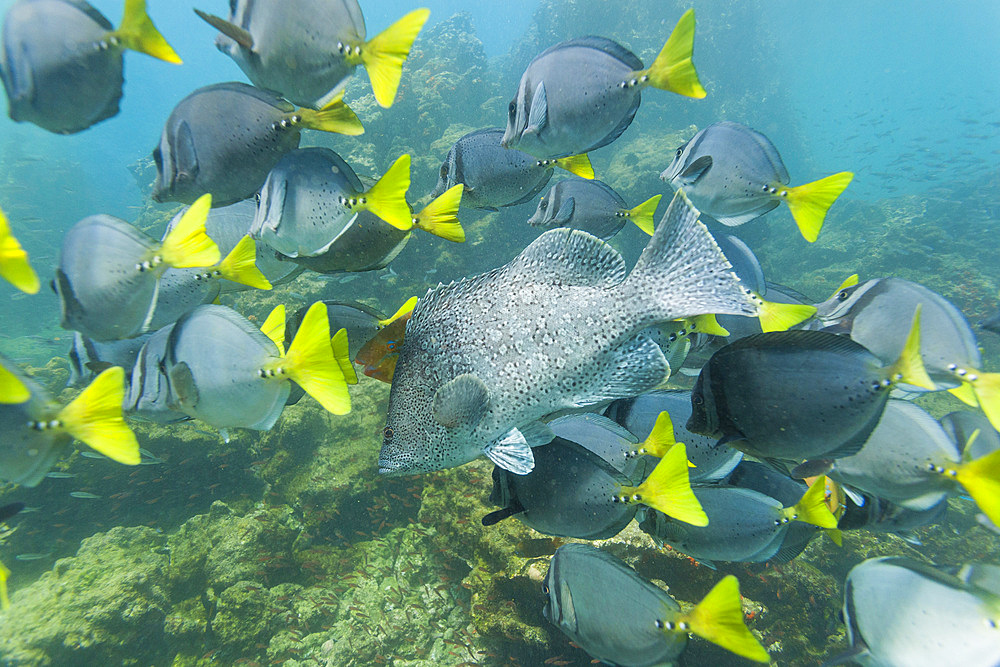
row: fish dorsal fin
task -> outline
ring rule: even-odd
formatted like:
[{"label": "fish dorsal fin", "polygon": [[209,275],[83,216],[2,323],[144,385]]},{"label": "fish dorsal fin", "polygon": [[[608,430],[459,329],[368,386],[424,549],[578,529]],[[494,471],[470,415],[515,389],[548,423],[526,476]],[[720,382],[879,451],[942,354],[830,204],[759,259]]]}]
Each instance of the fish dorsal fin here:
[{"label": "fish dorsal fin", "polygon": [[532,133],[537,134],[545,127],[548,121],[547,114],[547,98],[544,81],[540,81],[534,92],[529,113],[528,124],[525,133],[530,134]]},{"label": "fish dorsal fin", "polygon": [[471,374],[463,374],[453,379],[438,389],[434,396],[432,408],[435,420],[447,428],[463,427],[471,429],[477,426],[490,407],[490,397],[488,389],[479,378]]},{"label": "fish dorsal fin", "polygon": [[624,260],[614,248],[598,238],[582,231],[565,228],[560,228],[544,232],[512,262],[507,269],[524,274],[528,281],[536,283],[599,287],[611,288],[619,284],[625,279],[626,269]]},{"label": "fish dorsal fin", "polygon": [[488,458],[498,466],[515,474],[523,475],[531,472],[534,467],[533,455],[526,439],[519,429],[513,427],[503,436],[485,447],[484,452]]},{"label": "fish dorsal fin", "polygon": [[254,41],[252,35],[243,28],[236,25],[217,16],[202,11],[196,8],[194,11],[199,17],[245,49],[253,51]]}]

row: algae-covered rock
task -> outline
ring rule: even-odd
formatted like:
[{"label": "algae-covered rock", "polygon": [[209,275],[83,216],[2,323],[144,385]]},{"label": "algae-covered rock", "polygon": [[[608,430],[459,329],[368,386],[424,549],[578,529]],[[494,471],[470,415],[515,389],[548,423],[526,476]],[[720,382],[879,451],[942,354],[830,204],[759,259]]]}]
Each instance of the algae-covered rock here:
[{"label": "algae-covered rock", "polygon": [[107,532],[84,539],[76,557],[61,559],[35,582],[14,594],[11,609],[0,615],[0,652],[5,664],[30,665],[102,665],[117,664],[140,665],[168,664],[164,633],[164,621],[170,609],[167,572],[169,559],[164,549],[166,538],[152,529],[116,527]]}]

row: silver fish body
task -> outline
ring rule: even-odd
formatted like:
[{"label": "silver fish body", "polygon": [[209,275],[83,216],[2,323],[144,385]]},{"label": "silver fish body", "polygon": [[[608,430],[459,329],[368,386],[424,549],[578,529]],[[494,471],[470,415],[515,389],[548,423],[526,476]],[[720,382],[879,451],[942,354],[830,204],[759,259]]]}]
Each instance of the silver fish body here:
[{"label": "silver fish body", "polygon": [[950,664],[971,667],[985,667],[1000,664],[1000,600],[996,593],[925,564],[900,558],[879,558],[865,561],[851,570],[845,584],[844,618],[850,642],[856,653],[849,658],[859,664],[874,667],[905,665],[916,667]]},{"label": "silver fish body", "polygon": [[291,118],[294,107],[276,94],[240,82],[229,82],[202,87],[191,93],[175,106],[164,126],[159,143],[152,153],[158,171],[152,197],[157,202],[176,201],[190,204],[201,195],[211,192],[214,206],[225,206],[253,196],[263,184],[270,170],[284,154],[298,147],[301,129]]},{"label": "silver fish body", "polygon": [[501,145],[503,130],[499,128],[486,128],[466,134],[451,147],[445,161],[440,168],[439,179],[431,197],[436,197],[460,183],[464,184],[461,205],[465,207],[493,210],[524,203],[532,199],[545,187],[552,175],[552,167],[540,165],[538,159],[521,151],[504,149]]},{"label": "silver fish body", "polygon": [[746,126],[728,121],[723,121],[707,126],[676,150],[673,160],[659,177],[676,189],[683,189],[698,208],[725,225],[734,226],[743,224],[777,207],[781,201],[768,191],[772,183],[789,184],[789,175],[775,147],[764,135]]},{"label": "silver fish body", "polygon": [[669,369],[661,349],[641,332],[648,327],[677,318],[707,312],[753,313],[755,308],[687,200],[677,195],[630,276],[620,255],[607,244],[584,232],[562,228],[545,232],[510,263],[487,273],[434,289],[419,301],[408,324],[393,380],[379,466],[383,474],[419,473],[459,465],[486,453],[497,465],[515,472],[527,473],[533,464],[529,444],[552,436],[538,421],[546,415],[643,393],[661,383]]},{"label": "silver fish body", "polygon": [[343,199],[361,196],[365,189],[353,170],[339,155],[327,148],[314,147],[294,150],[283,156],[270,171],[260,193],[258,208],[250,230],[251,237],[262,241],[279,253],[289,258],[318,256],[326,252],[344,230],[356,217],[355,211],[343,203]]},{"label": "silver fish body", "polygon": [[73,342],[67,354],[70,364],[70,376],[66,386],[81,387],[87,384],[106,368],[112,366],[120,366],[125,369],[132,368],[141,348],[150,335],[144,335],[129,339],[103,342],[89,339],[78,332],[74,332]]},{"label": "silver fish body", "polygon": [[9,8],[3,22],[0,70],[9,102],[9,115],[14,120],[31,122],[54,133],[67,134],[79,132],[118,113],[123,83],[123,48],[108,39],[114,28],[100,12],[86,2],[61,0],[21,0]]},{"label": "silver fish body", "polygon": [[405,247],[411,235],[411,231],[403,231],[389,224],[368,210],[360,210],[338,234],[323,253],[313,256],[304,256],[287,259],[298,265],[312,271],[325,274],[379,270],[389,265]]},{"label": "silver fish body", "polygon": [[522,74],[515,97],[509,104],[507,125],[503,138],[504,147],[523,151],[540,159],[559,158],[591,151],[611,143],[630,125],[641,101],[641,86],[622,86],[635,72],[643,69],[643,64],[634,54],[619,44],[606,38],[589,36],[563,42],[549,48],[534,58]]},{"label": "silver fish body", "polygon": [[569,227],[590,233],[604,240],[608,240],[620,231],[628,219],[624,214],[629,208],[622,197],[606,184],[597,180],[590,180],[577,177],[561,181],[552,186],[540,201],[533,216],[527,221],[530,225],[544,229],[550,229],[558,227]]},{"label": "silver fish body", "polygon": [[174,403],[170,407],[218,428],[243,427],[259,430],[269,430],[283,411],[290,389],[290,381],[278,382],[263,376],[262,369],[267,362],[278,358],[279,353],[274,343],[233,310],[222,306],[203,305],[188,313],[175,324],[169,336],[163,366],[167,374]]}]

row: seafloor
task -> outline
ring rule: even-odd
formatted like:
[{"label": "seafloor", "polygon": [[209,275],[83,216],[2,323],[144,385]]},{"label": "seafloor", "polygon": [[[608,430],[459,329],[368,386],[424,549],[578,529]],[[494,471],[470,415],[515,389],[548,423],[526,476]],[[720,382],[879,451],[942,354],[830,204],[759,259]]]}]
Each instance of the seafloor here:
[{"label": "seafloor", "polygon": [[[592,660],[543,619],[540,583],[557,543],[511,520],[483,529],[479,520],[488,510],[491,465],[485,460],[444,472],[408,478],[380,478],[376,468],[389,386],[364,376],[352,391],[353,411],[343,418],[330,415],[309,399],[287,409],[271,433],[237,431],[227,444],[195,423],[166,426],[135,423],[140,443],[164,462],[130,468],[73,454],[56,468],[74,477],[45,480],[37,489],[0,488],[0,504],[17,499],[38,510],[18,516],[0,536],[0,558],[12,568],[13,608],[0,615],[0,664],[23,665],[461,665],[588,665]],[[460,14],[420,35],[405,69],[400,98],[390,111],[379,109],[360,81],[351,86],[348,101],[367,125],[364,140],[310,136],[306,140],[339,150],[359,173],[376,175],[404,151],[414,156],[412,193],[429,193],[448,145],[468,130],[501,123],[519,72],[541,47],[599,26],[625,44],[651,45],[638,55],[648,62],[662,38],[663,25],[632,20],[611,3],[546,0],[529,34],[504,59],[486,60],[468,16]],[[762,260],[766,276],[822,301],[848,275],[905,277],[941,292],[975,322],[995,307],[1000,276],[980,259],[998,203],[984,200],[1000,183],[956,183],[947,195],[894,197],[868,205],[847,199],[834,206],[818,243],[809,245],[799,237],[786,210],[778,210],[740,231]],[[799,558],[782,566],[723,564],[716,573],[671,550],[659,550],[634,526],[602,545],[687,604],[698,600],[727,572],[740,578],[748,623],[779,665],[815,665],[847,648],[839,613],[843,581],[851,567],[868,557],[894,554],[939,563],[1000,562],[997,537],[976,523],[971,501],[954,498],[945,524],[917,531],[922,547],[888,534],[847,533],[841,549],[821,535]],[[319,298],[360,299],[388,310],[432,284],[491,268],[517,253],[535,234],[524,223],[531,206],[497,213],[462,212],[469,242],[459,247],[417,234],[389,272],[346,280],[306,276],[285,287],[224,299],[245,315],[261,318],[278,302],[297,308]],[[597,173],[633,204],[667,188],[657,177],[675,147],[706,123],[725,117],[762,126],[753,111],[755,95],[781,95],[778,88],[737,99],[717,92],[726,83],[708,75],[709,98],[680,124],[669,118],[662,98],[649,94],[640,112],[644,123],[593,157]],[[8,355],[41,360],[30,372],[63,399],[69,364],[47,342],[27,337],[3,341]],[[730,23],[749,31],[757,17],[738,8],[700,23],[696,59],[703,72],[723,71],[713,40]],[[691,665],[740,664],[746,662],[695,638],[680,662]],[[174,210],[152,205],[138,216],[138,225],[158,233]],[[646,238],[630,225],[613,242],[632,260]],[[643,0],[628,15],[679,15],[684,7]],[[947,394],[919,400],[936,417],[962,406]],[[986,359],[997,359],[997,340],[984,332]],[[134,169],[143,188],[151,182],[149,163]],[[73,498],[71,491],[88,491],[98,498]],[[958,218],[953,201],[966,202]]]}]

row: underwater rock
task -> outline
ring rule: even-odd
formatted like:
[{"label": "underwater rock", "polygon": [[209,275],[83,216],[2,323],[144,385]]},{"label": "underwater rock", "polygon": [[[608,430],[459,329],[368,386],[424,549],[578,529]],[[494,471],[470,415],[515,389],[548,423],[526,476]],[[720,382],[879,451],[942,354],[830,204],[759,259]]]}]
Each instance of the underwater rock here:
[{"label": "underwater rock", "polygon": [[164,549],[166,538],[152,529],[144,527],[116,527],[83,540],[75,557],[61,559],[35,582],[13,593],[11,609],[0,615],[0,655],[4,664],[29,665],[62,665],[163,664],[165,651],[164,621],[170,609],[167,572],[169,559]]}]

